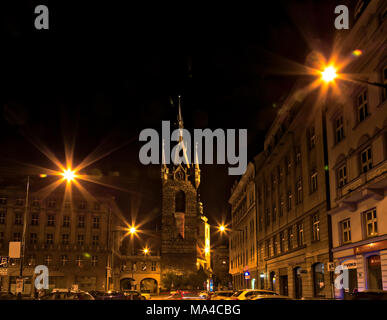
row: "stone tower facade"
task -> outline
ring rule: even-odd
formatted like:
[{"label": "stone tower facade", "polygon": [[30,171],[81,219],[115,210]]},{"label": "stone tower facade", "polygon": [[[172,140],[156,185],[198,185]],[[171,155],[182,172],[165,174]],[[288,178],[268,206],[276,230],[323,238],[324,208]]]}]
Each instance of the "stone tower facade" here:
[{"label": "stone tower facade", "polygon": [[[161,168],[162,190],[162,221],[161,244],[161,272],[164,274],[170,272],[177,274],[186,274],[197,270],[199,232],[199,227],[202,215],[200,203],[198,199],[198,189],[200,182],[200,172],[199,165],[186,163],[168,165],[163,163]],[[180,105],[180,96],[179,98],[179,105],[178,124],[180,129],[183,129],[183,124]],[[179,142],[184,144],[184,139],[181,131]],[[184,147],[181,152],[185,153]]]}]

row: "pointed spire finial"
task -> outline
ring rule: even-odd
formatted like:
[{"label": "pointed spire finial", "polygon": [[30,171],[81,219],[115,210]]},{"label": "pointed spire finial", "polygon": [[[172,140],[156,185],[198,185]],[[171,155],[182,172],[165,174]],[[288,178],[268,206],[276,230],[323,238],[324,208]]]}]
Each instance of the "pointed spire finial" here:
[{"label": "pointed spire finial", "polygon": [[183,122],[181,110],[181,97],[179,94],[178,99],[178,124],[180,129],[183,129]]}]

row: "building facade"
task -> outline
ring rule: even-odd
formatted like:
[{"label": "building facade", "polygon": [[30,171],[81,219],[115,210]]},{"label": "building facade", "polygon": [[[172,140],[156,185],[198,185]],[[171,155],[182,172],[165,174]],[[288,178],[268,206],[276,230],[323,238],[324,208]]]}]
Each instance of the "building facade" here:
[{"label": "building facade", "polygon": [[[229,203],[231,207],[231,215],[232,219],[231,228],[231,233],[229,241],[229,267],[234,289],[249,288],[256,288],[258,272],[257,268],[256,239],[256,202],[255,198],[256,194],[254,181],[255,175],[255,169],[253,163],[250,162],[245,173],[233,187],[231,191],[231,195],[229,199]],[[249,275],[245,276],[246,271]]]},{"label": "building facade", "polygon": [[255,181],[256,187],[258,267],[259,288],[273,290],[281,294],[295,298],[308,297],[332,297],[332,291],[330,275],[325,268],[330,260],[329,249],[329,227],[327,211],[326,184],[324,153],[323,110],[315,101],[318,101],[316,92],[306,92],[307,82],[298,81],[283,104],[265,138],[264,151],[255,157]]},{"label": "building facade", "polygon": [[211,257],[212,263],[212,267],[214,286],[214,291],[221,290],[226,290],[232,287],[232,278],[229,272],[229,247],[227,243],[223,245],[217,245],[212,251]]},{"label": "building facade", "polygon": [[[180,151],[175,154],[176,159],[172,159],[170,165],[165,162],[164,142],[163,145],[163,159],[161,169],[162,193],[162,216],[161,239],[161,269],[162,275],[170,273],[178,275],[185,275],[196,272],[200,266],[205,270],[210,271],[211,267],[210,262],[210,227],[204,214],[203,210],[203,206],[199,199],[200,171],[198,161],[195,163],[190,163],[187,156],[185,143],[183,135],[184,130],[179,97],[178,129],[179,131],[179,140],[175,148]],[[178,158],[181,151],[183,154],[180,165]]]},{"label": "building facade", "polygon": [[[44,198],[41,193],[31,190],[27,214],[24,263],[23,262],[24,294],[33,294],[35,277],[34,270],[37,265],[44,265],[48,267],[49,273],[49,288],[70,288],[76,284],[80,290],[104,290],[108,283],[107,268],[110,251],[108,237],[112,220],[111,203],[113,199],[106,196],[88,200],[74,193],[71,201],[64,201],[64,193],[54,192]],[[3,186],[0,190],[0,240],[1,256],[8,256],[9,246],[10,241],[22,241],[23,226],[25,207],[25,191],[19,187]],[[1,278],[1,290],[15,293],[16,281],[20,274],[20,259],[11,259],[8,268],[3,268]]]},{"label": "building facade", "polygon": [[[387,185],[387,89],[362,82],[355,82],[342,86],[338,85],[340,89],[339,94],[335,91],[331,92],[327,110],[327,130],[330,176],[331,210],[333,249],[334,262],[336,266],[346,267],[348,274],[348,286],[343,290],[335,289],[335,296],[342,298],[355,289],[362,291],[366,289],[387,289],[387,218],[386,214],[387,200],[385,196]],[[352,27],[346,32],[338,31],[337,40],[341,56],[350,56],[354,49],[361,50],[362,54],[353,57],[343,72],[358,75],[367,81],[387,85],[387,3],[383,1],[358,1],[353,8]]]}]

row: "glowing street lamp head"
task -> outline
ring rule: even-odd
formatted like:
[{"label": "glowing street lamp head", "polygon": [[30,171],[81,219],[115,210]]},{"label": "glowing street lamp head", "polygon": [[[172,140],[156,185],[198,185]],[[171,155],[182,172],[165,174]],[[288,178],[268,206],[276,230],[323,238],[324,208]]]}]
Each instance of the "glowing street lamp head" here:
[{"label": "glowing street lamp head", "polygon": [[67,182],[73,181],[75,177],[75,172],[70,169],[66,169],[68,170],[65,170],[62,174],[65,180],[69,181]]},{"label": "glowing street lamp head", "polygon": [[322,77],[323,81],[327,82],[331,82],[332,81],[337,77],[336,70],[333,66],[328,66],[330,67],[326,67],[322,73]]},{"label": "glowing street lamp head", "polygon": [[225,232],[226,229],[224,225],[220,225],[219,227],[219,231],[224,232]]},{"label": "glowing street lamp head", "polygon": [[206,252],[204,253],[209,253],[210,251],[210,250],[207,246],[204,251]]},{"label": "glowing street lamp head", "polygon": [[146,256],[149,252],[149,249],[148,248],[144,248],[143,251],[143,252]]},{"label": "glowing street lamp head", "polygon": [[129,230],[130,235],[131,234],[135,234],[137,230],[136,229],[135,227],[130,227]]}]

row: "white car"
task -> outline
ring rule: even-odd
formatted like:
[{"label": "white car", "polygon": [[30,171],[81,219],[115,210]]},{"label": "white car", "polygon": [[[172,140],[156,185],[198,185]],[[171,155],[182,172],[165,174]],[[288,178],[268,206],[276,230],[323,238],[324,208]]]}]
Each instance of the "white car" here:
[{"label": "white car", "polygon": [[250,300],[294,300],[294,299],[287,297],[289,296],[275,295],[267,295],[266,294],[262,295],[252,296]]},{"label": "white car", "polygon": [[252,297],[260,295],[269,295],[276,296],[278,295],[276,292],[268,290],[254,289],[247,289],[243,290],[239,290],[234,293],[230,298],[224,300],[250,300]]}]

